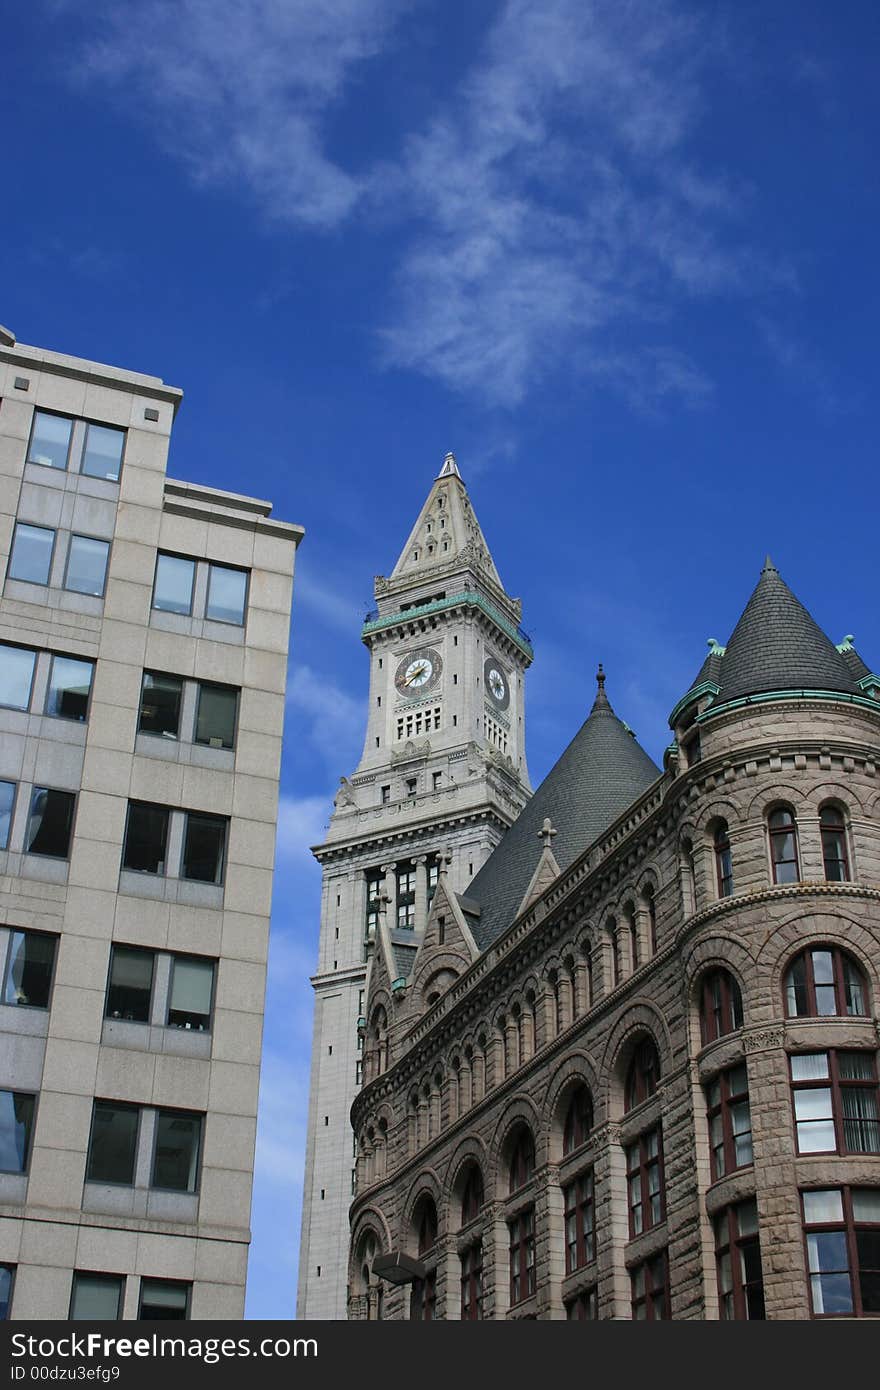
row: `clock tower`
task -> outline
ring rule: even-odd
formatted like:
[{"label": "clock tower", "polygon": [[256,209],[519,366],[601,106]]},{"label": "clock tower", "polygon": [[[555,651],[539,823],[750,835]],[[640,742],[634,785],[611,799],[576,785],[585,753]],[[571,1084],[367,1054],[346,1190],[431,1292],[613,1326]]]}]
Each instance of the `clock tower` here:
[{"label": "clock tower", "polygon": [[532,659],[531,645],[520,627],[521,603],[505,592],[453,455],[448,454],[390,576],[375,578],[376,607],[360,633],[371,657],[368,714],[363,752],[358,767],[341,781],[325,843],[314,850],[323,870],[323,885],[310,1090],[297,1311],[298,1318],[345,1319],[349,1205],[352,1197],[355,1152],[348,1114],[362,1076],[358,1019],[363,1013],[364,983],[380,913],[387,912],[395,954],[406,963],[419,944],[444,851],[451,885],[462,894],[530,795],[524,743],[524,674]]}]

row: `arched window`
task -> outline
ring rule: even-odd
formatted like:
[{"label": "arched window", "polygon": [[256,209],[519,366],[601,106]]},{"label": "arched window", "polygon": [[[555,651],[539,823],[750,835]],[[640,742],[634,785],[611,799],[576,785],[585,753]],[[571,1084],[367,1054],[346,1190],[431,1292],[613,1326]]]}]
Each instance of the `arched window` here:
[{"label": "arched window", "polygon": [[785,974],[784,987],[785,1012],[788,1017],[866,1016],[868,1011],[868,995],[866,981],[860,969],[850,957],[836,946],[822,945],[809,948],[795,957]]},{"label": "arched window", "polygon": [[630,952],[630,962],[631,968],[634,972],[640,965],[640,959],[638,929],[635,909],[633,903],[627,903],[624,912],[629,934]]},{"label": "arched window", "polygon": [[484,1199],[484,1191],[482,1175],[478,1167],[474,1165],[469,1168],[462,1195],[461,1225],[464,1226],[477,1217],[483,1205]]},{"label": "arched window", "polygon": [[512,1154],[509,1171],[509,1193],[515,1193],[528,1182],[534,1170],[534,1144],[530,1132],[524,1126],[518,1134],[515,1147]]},{"label": "arched window", "polygon": [[567,1155],[586,1143],[593,1126],[593,1107],[591,1094],[587,1085],[580,1085],[572,1095],[566,1115],[563,1139],[563,1154]]},{"label": "arched window", "polygon": [[827,805],[820,810],[820,829],[825,877],[827,881],[834,882],[848,881],[850,877],[844,816],[840,809],[832,805]]},{"label": "arched window", "polygon": [[[410,1320],[430,1321],[435,1319],[436,1304],[436,1267],[433,1262],[427,1269],[423,1278],[416,1278],[413,1282],[410,1301]],[[416,1217],[418,1252],[420,1258],[428,1254],[437,1242],[438,1228],[436,1207],[432,1198],[426,1197],[422,1202]]]},{"label": "arched window", "polygon": [[773,870],[773,882],[777,884],[798,883],[800,874],[799,867],[796,820],[791,810],[786,807],[777,807],[768,817],[771,862]]},{"label": "arched window", "polygon": [[733,895],[733,872],[731,848],[727,823],[721,820],[717,825],[713,836],[718,891],[719,897],[724,898]]},{"label": "arched window", "polygon": [[642,892],[648,913],[649,925],[649,942],[651,954],[656,954],[658,946],[657,929],[657,921],[655,891],[652,885],[647,884]]},{"label": "arched window", "polygon": [[421,1256],[436,1243],[438,1231],[438,1223],[436,1207],[432,1199],[428,1198],[423,1201],[418,1222],[418,1252]]},{"label": "arched window", "polygon": [[629,1111],[655,1093],[660,1077],[660,1064],[656,1046],[650,1038],[644,1038],[637,1046],[627,1075],[625,1091],[625,1110]]},{"label": "arched window", "polygon": [[706,972],[702,979],[700,989],[700,1008],[701,1042],[705,1045],[740,1028],[743,1023],[742,997],[738,983],[726,968]]},{"label": "arched window", "polygon": [[[482,1240],[479,1232],[465,1248],[459,1250],[461,1291],[461,1320],[480,1320],[482,1316]],[[468,1169],[462,1194],[461,1217],[461,1226],[465,1227],[478,1217],[484,1201],[484,1189],[481,1171],[476,1164],[471,1164]]]}]

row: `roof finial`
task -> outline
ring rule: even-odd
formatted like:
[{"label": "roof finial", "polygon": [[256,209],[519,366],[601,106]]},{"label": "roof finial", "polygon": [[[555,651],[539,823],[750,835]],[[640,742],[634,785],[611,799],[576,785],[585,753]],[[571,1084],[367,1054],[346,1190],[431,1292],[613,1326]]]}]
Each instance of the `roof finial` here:
[{"label": "roof finial", "polygon": [[443,466],[438,477],[441,478],[452,476],[461,477],[456,461],[454,453],[450,452],[446,453],[444,460]]},{"label": "roof finial", "polygon": [[545,817],[543,823],[539,836],[543,840],[544,850],[552,850],[552,840],[558,832],[553,827],[550,817]]},{"label": "roof finial", "polygon": [[768,552],[766,557],[762,571],[762,573],[778,573],[778,572]]},{"label": "roof finial", "polygon": [[597,686],[597,692],[593,707],[593,712],[600,710],[610,710],[610,704],[604,690],[606,677],[602,663],[600,663],[596,674]]},{"label": "roof finial", "polygon": [[598,668],[596,679],[600,690],[603,690],[606,678],[603,668],[603,665],[600,661]]}]

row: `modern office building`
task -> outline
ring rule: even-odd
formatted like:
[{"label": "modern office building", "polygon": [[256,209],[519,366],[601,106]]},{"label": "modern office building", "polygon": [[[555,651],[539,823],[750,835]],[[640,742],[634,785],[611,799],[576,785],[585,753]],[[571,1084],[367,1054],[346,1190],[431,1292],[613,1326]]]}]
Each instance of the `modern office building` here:
[{"label": "modern office building", "polygon": [[837,645],[821,630],[768,560],[726,648],[710,639],[708,656],[670,715],[671,743],[658,769],[611,707],[602,670],[589,716],[476,876],[468,883],[442,866],[431,904],[402,956],[388,904],[380,907],[362,1014],[364,1084],[351,1110],[358,1150],[349,1263],[349,1317],[403,1319],[795,1319],[880,1317],[880,677],[845,636]]},{"label": "modern office building", "polygon": [[169,437],[182,392],[153,377],[19,344],[6,330],[0,332],[0,925],[0,1300],[11,1319],[119,1318],[240,1318],[243,1312],[293,567],[302,528],[272,519],[270,503],[166,478]]},{"label": "modern office building", "polygon": [[[364,748],[358,768],[341,780],[326,841],[314,851],[324,871],[318,968],[314,977],[315,1009],[297,1310],[299,1318],[344,1319],[347,1315],[348,1210],[354,1190],[356,1153],[349,1115],[361,1079],[365,977],[382,911],[390,914],[389,928],[399,976],[407,977],[444,862],[449,881],[463,893],[530,795],[524,743],[524,673],[533,658],[529,640],[520,627],[521,603],[506,594],[454,458],[447,455],[390,576],[375,579],[376,607],[360,633],[371,662]],[[440,964],[431,988],[442,991],[448,978]]]}]

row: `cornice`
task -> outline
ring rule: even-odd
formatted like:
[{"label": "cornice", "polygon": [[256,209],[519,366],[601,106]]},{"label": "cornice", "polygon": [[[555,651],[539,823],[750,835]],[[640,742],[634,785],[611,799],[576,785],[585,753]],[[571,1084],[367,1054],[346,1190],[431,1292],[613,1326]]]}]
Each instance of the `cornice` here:
[{"label": "cornice", "polygon": [[519,650],[526,657],[527,665],[533,660],[534,652],[530,642],[523,631],[512,623],[496,605],[475,590],[463,590],[453,595],[373,619],[364,623],[361,632],[362,639],[366,639],[374,633],[404,627],[423,618],[462,606],[474,608],[484,614]]}]

